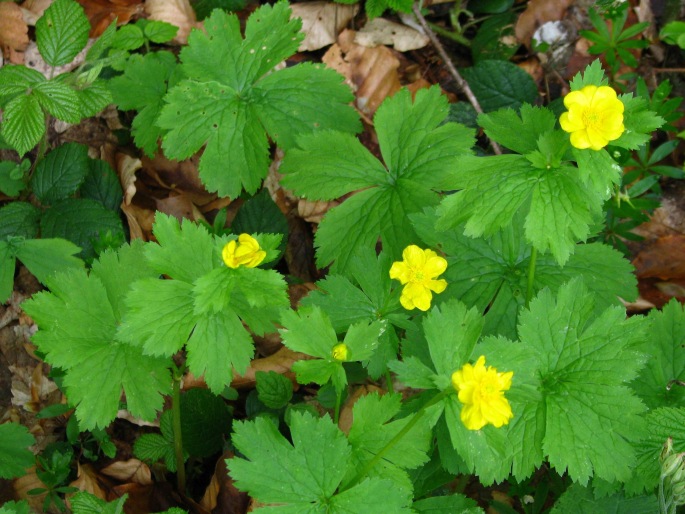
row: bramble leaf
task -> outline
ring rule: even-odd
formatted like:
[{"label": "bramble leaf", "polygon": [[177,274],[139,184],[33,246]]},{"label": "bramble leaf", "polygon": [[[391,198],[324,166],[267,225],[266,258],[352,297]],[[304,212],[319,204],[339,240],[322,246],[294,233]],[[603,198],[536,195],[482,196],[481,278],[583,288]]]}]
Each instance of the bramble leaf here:
[{"label": "bramble leaf", "polygon": [[[247,21],[244,40],[241,36],[238,18],[216,9],[205,21],[205,32],[192,31],[186,48],[181,51],[182,70],[188,78],[169,90],[157,122],[158,126],[168,131],[163,138],[163,149],[170,158],[184,159],[205,146],[200,163],[200,176],[207,187],[223,196],[237,197],[243,188],[249,193],[255,192],[266,175],[269,163],[267,134],[285,149],[292,147],[298,135],[331,128],[354,133],[361,128],[356,115],[348,104],[353,96],[334,71],[306,64],[268,73],[279,62],[294,54],[303,36],[300,32],[301,22],[296,18],[290,19],[290,10],[286,1],[258,8]],[[225,66],[216,66],[216,62],[224,62]]]},{"label": "bramble leaf", "polygon": [[77,143],[66,143],[49,152],[37,165],[31,181],[31,189],[45,207],[73,195],[83,182],[90,169],[90,161],[88,157],[88,149],[85,145]]},{"label": "bramble leaf", "polygon": [[36,42],[41,55],[50,66],[60,66],[71,62],[78,53],[87,45],[90,28],[90,24],[82,7],[73,0],[55,0],[45,11],[36,23]]},{"label": "bramble leaf", "polygon": [[347,135],[322,132],[299,138],[299,149],[293,149],[286,154],[280,169],[284,176],[283,183],[305,197],[315,199],[330,199],[360,189],[365,189],[349,198],[341,205],[332,209],[323,219],[316,234],[317,262],[323,267],[335,260],[331,270],[347,274],[355,249],[373,247],[380,236],[385,251],[393,259],[398,259],[405,246],[418,240],[407,216],[439,201],[438,191],[452,188],[453,178],[457,171],[455,157],[468,153],[473,142],[471,130],[455,123],[442,124],[448,113],[448,102],[437,87],[418,92],[413,103],[408,90],[403,90],[383,103],[376,113],[375,125],[385,166],[374,157],[358,141]]}]

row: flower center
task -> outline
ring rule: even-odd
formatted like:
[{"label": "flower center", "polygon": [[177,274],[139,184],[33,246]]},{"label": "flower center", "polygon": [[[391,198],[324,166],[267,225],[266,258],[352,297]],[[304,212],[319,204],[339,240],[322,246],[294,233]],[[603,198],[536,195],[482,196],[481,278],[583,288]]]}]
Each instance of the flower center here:
[{"label": "flower center", "polygon": [[588,127],[596,128],[600,122],[601,118],[600,114],[596,111],[592,109],[586,109],[582,115],[582,119],[585,126]]}]

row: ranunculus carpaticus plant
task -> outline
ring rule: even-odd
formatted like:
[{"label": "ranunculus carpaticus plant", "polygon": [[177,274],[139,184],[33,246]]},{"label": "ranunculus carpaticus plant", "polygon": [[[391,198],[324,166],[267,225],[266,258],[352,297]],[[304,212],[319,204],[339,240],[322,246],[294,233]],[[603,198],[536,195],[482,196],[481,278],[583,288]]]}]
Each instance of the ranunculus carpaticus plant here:
[{"label": "ranunculus carpaticus plant", "polygon": [[[603,205],[622,176],[612,148],[637,149],[662,122],[643,98],[613,92],[597,60],[571,82],[561,119],[548,108],[528,105],[479,115],[478,123],[488,137],[506,150],[500,156],[474,152],[474,131],[448,119],[449,102],[437,86],[415,92],[401,91],[380,106],[373,121],[381,155],[378,159],[352,134],[360,125],[345,103],[351,98],[336,74],[304,65],[267,74],[275,62],[293,53],[301,37],[285,3],[260,8],[248,21],[244,39],[236,17],[215,13],[205,21],[206,33],[194,32],[180,57],[184,78],[158,99],[156,132],[171,157],[183,157],[205,145],[200,176],[221,192],[255,191],[268,166],[267,134],[285,148],[282,185],[311,200],[347,199],[326,213],[314,236],[318,263],[330,271],[295,308],[290,308],[283,274],[261,267],[276,259],[279,236],[255,233],[215,236],[197,224],[157,214],[153,242],[136,242],[104,255],[91,268],[56,275],[47,282],[49,289],[23,304],[40,327],[33,340],[48,362],[64,371],[64,389],[82,428],[106,427],[123,404],[133,415],[151,421],[162,408],[166,394],[172,396],[172,423],[165,414],[163,436],[173,438],[179,489],[185,490],[179,399],[181,381],[188,370],[218,396],[249,366],[254,354],[253,335],[279,332],[284,345],[300,357],[291,368],[301,389],[295,394],[285,378],[257,377],[259,395],[244,418],[235,422],[229,444],[237,453],[225,463],[234,485],[260,503],[253,512],[363,514],[482,512],[473,500],[442,485],[476,479],[485,485],[510,480],[520,485],[549,483],[552,472],[565,477],[567,489],[556,502],[555,514],[583,512],[578,505],[600,505],[595,512],[662,512],[683,500],[680,454],[685,450],[685,364],[683,307],[671,302],[662,312],[627,318],[622,302],[637,298],[636,282],[630,263],[611,247],[591,241],[603,219]],[[307,104],[301,91],[288,104],[284,78],[300,83],[312,74],[312,88],[326,91]],[[332,115],[318,122],[332,93],[331,108],[343,118],[339,133]],[[358,394],[358,383],[374,381],[372,394]],[[540,512],[548,499],[540,492],[533,511]],[[219,70],[217,55],[230,64]]]}]

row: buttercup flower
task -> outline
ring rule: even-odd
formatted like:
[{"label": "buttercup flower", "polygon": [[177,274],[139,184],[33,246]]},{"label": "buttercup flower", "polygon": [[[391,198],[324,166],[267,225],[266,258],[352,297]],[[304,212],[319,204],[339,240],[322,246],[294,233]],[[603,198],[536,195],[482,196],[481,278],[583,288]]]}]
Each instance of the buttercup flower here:
[{"label": "buttercup flower", "polygon": [[230,268],[238,268],[239,266],[254,267],[261,263],[266,256],[266,252],[260,249],[258,241],[248,234],[244,233],[239,236],[237,241],[233,240],[227,243],[222,250],[222,257],[225,264]]},{"label": "buttercup flower", "polygon": [[347,361],[349,353],[349,349],[345,343],[341,343],[334,346],[332,350],[332,356],[335,360],[340,361]]},{"label": "buttercup flower", "polygon": [[624,105],[617,97],[616,93],[611,87],[588,85],[579,90],[571,92],[564,97],[564,105],[569,110],[560,116],[560,124],[563,130],[570,133],[570,142],[575,148],[599,150],[603,148],[611,141],[619,138],[624,131],[623,119]]},{"label": "buttercup flower", "polygon": [[458,399],[463,405],[460,418],[468,430],[479,430],[487,424],[491,424],[498,428],[503,425],[508,424],[513,415],[509,402],[504,395],[504,391],[510,390],[513,372],[501,373],[491,366],[485,367],[485,356],[480,356],[474,365],[467,363],[459,370],[453,373],[451,379],[453,386],[458,393]]},{"label": "buttercup flower", "polygon": [[403,261],[394,262],[389,272],[390,278],[399,280],[404,286],[400,299],[401,304],[405,309],[410,310],[417,308],[426,312],[430,307],[432,296],[431,292],[440,293],[444,291],[448,283],[443,279],[434,280],[447,269],[447,261],[430,249],[424,250],[415,245],[410,245],[403,250]]}]

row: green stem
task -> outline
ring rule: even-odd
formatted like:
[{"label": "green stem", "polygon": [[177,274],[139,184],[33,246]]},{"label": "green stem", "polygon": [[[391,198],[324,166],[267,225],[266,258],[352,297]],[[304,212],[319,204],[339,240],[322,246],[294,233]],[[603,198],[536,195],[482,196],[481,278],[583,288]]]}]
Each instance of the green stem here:
[{"label": "green stem", "polygon": [[536,266],[537,254],[537,249],[534,247],[532,247],[528,271],[527,282],[526,300],[525,305],[527,308],[532,298],[534,293],[534,283]]},{"label": "green stem", "polygon": [[399,441],[421,420],[427,409],[440,402],[450,394],[454,393],[454,389],[448,388],[438,393],[434,397],[418,410],[399,432],[373,457],[348,485],[345,489],[350,489],[359,483],[380,461],[389,451]]},{"label": "green stem", "polygon": [[172,412],[172,416],[174,439],[174,448],[177,472],[177,487],[180,494],[185,494],[186,481],[184,463],[183,444],[181,426],[181,418],[180,395],[181,382],[183,377],[183,370],[180,368],[175,368],[173,372]]},{"label": "green stem", "polygon": [[471,42],[467,39],[460,33],[454,32],[432,23],[429,23],[430,28],[436,33],[444,37],[446,37],[459,44],[466,47],[471,47]]},{"label": "green stem", "polygon": [[339,417],[341,404],[342,400],[342,392],[343,394],[342,388],[339,392],[336,387],[336,400],[334,414],[334,424],[337,425],[339,421]]},{"label": "green stem", "polygon": [[394,388],[391,374],[390,369],[386,368],[385,375],[386,384],[386,388],[389,393],[394,393]]}]

